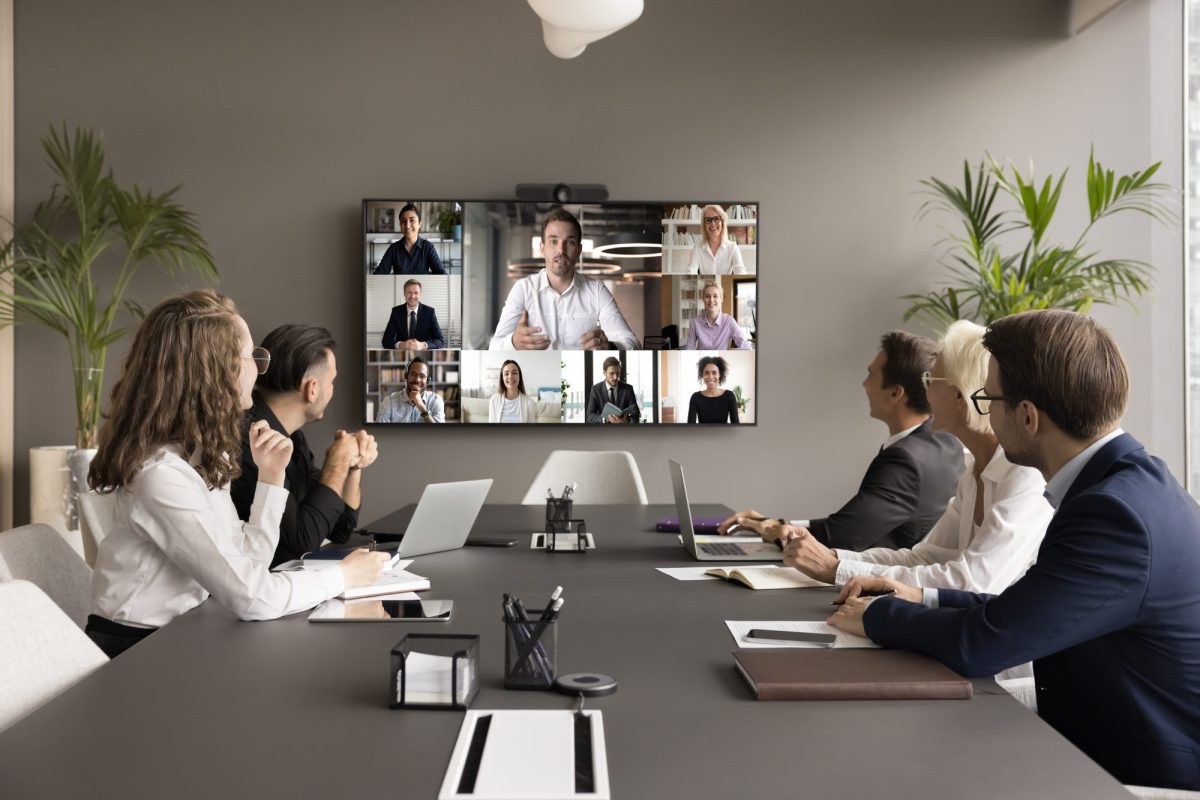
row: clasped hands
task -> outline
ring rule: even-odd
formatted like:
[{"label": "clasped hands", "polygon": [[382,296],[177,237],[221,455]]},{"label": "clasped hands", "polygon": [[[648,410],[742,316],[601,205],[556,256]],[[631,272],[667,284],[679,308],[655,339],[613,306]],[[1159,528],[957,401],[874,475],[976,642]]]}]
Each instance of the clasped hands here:
[{"label": "clasped hands", "polygon": [[364,430],[351,433],[340,429],[336,432],[334,442],[326,452],[326,464],[332,463],[344,466],[347,470],[364,469],[370,466],[376,459],[378,455],[378,450],[375,438]]}]

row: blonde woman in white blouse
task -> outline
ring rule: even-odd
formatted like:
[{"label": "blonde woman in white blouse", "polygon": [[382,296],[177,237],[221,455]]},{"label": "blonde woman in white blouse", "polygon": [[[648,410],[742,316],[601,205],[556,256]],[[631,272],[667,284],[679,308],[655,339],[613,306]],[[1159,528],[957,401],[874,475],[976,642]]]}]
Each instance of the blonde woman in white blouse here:
[{"label": "blonde woman in white blouse", "polygon": [[93,576],[93,601],[86,631],[111,658],[211,596],[241,620],[270,619],[305,609],[340,594],[347,587],[375,583],[388,556],[360,549],[328,570],[275,573],[267,571],[279,537],[279,524],[289,492],[282,486],[293,443],[261,421],[250,428],[250,449],[259,474],[248,523],[239,520],[228,486],[239,471],[243,412],[251,406],[255,378],[269,367],[270,353],[254,346],[250,331],[231,300],[208,289],[168,298],[151,310],[139,327],[113,393],[88,481],[91,489],[112,494],[114,511],[99,549]]},{"label": "blonde woman in white blouse", "polygon": [[521,369],[515,360],[507,360],[502,363],[498,389],[489,400],[489,423],[535,423],[540,403],[526,394]]},{"label": "blonde woman in white blouse", "polygon": [[724,209],[717,205],[707,205],[703,208],[701,222],[703,235],[702,240],[693,247],[686,272],[693,274],[716,275],[725,274],[745,274],[747,271],[738,245],[728,237],[727,225],[728,217]]},{"label": "blonde woman in white blouse", "polygon": [[1019,579],[1033,562],[1053,511],[1043,496],[1046,484],[1039,470],[1014,465],[1006,459],[986,416],[978,414],[969,395],[985,383],[989,356],[982,345],[983,328],[966,320],[952,324],[941,342],[941,351],[924,380],[933,414],[933,429],[948,432],[961,439],[968,451],[965,470],[948,508],[923,541],[906,550],[878,548],[855,552],[826,548],[801,528],[783,526],[783,536],[788,539],[784,560],[807,574],[830,583],[845,584],[856,576],[878,576],[931,590],[947,588],[997,594]]}]

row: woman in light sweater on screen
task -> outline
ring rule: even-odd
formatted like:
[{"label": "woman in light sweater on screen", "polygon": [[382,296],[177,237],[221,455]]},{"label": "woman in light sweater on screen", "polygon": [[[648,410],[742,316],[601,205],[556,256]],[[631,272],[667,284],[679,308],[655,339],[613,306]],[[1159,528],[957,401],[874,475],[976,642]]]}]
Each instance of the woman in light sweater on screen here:
[{"label": "woman in light sweater on screen", "polygon": [[269,367],[269,352],[254,346],[249,329],[230,299],[206,289],[168,298],[149,312],[139,327],[114,390],[88,480],[91,489],[114,495],[112,515],[99,548],[92,583],[93,601],[86,631],[111,658],[210,597],[243,620],[271,619],[308,608],[343,592],[346,587],[375,583],[388,556],[360,549],[328,570],[275,573],[267,571],[279,537],[279,524],[289,492],[282,486],[293,442],[261,421],[250,427],[250,449],[259,474],[248,523],[239,520],[228,486],[239,471],[243,412],[250,407],[255,378]]},{"label": "woman in light sweater on screen", "polygon": [[489,423],[536,423],[540,403],[527,395],[523,381],[523,375],[519,364],[513,360],[505,360],[502,364],[497,392],[491,396],[489,403]]},{"label": "woman in light sweater on screen", "polygon": [[963,474],[948,508],[923,541],[908,549],[873,548],[860,552],[830,549],[819,543],[802,528],[782,527],[787,540],[785,560],[805,573],[830,583],[845,584],[856,576],[880,576],[931,590],[950,588],[997,594],[1019,579],[1033,562],[1053,511],[1043,495],[1046,483],[1038,470],[1009,463],[992,430],[987,416],[980,414],[969,396],[984,385],[990,356],[982,345],[983,328],[968,321],[958,321],[948,328],[933,366],[923,377],[933,412],[933,429],[954,434],[968,449]]}]

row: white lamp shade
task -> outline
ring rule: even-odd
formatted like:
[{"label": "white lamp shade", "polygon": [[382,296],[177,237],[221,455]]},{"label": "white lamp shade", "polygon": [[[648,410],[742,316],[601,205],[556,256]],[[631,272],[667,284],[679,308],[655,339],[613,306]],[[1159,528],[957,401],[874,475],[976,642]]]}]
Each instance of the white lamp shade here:
[{"label": "white lamp shade", "polygon": [[643,10],[643,0],[528,0],[529,5],[543,21],[543,34],[546,47],[555,56],[566,59],[578,56],[588,44],[605,37],[630,24],[640,17]]}]

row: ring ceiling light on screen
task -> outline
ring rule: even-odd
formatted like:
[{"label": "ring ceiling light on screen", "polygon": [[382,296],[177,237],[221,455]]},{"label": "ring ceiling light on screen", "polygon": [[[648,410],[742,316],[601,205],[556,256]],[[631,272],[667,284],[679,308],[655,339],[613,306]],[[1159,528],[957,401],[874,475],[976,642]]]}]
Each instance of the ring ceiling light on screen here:
[{"label": "ring ceiling light on screen", "polygon": [[565,59],[574,58],[581,54],[587,45],[611,34],[637,20],[643,11],[643,0],[528,0],[529,5],[542,20],[545,47],[555,56]]},{"label": "ring ceiling light on screen", "polygon": [[615,243],[602,245],[594,248],[592,253],[604,255],[613,258],[631,259],[636,258],[640,259],[662,257],[662,243],[645,242],[643,243],[633,242],[631,243]]}]

